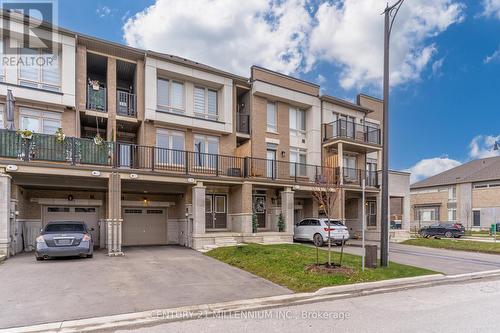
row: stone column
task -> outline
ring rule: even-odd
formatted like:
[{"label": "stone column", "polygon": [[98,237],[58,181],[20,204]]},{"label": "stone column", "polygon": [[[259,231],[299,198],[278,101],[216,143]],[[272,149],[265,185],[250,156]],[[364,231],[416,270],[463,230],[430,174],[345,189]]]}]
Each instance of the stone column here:
[{"label": "stone column", "polygon": [[121,217],[121,181],[119,173],[111,173],[109,177],[108,192],[108,218],[106,219],[107,231],[107,246],[109,256],[115,256],[124,255],[121,248],[122,240],[122,223],[123,221]]},{"label": "stone column", "polygon": [[107,141],[116,141],[116,92],[117,83],[116,72],[116,59],[108,57],[107,62],[107,82],[106,86],[107,92],[107,111],[108,115],[107,134]]},{"label": "stone column", "polygon": [[285,221],[285,232],[289,234],[293,234],[294,226],[294,193],[289,186],[281,192],[281,205],[282,215]]},{"label": "stone column", "polygon": [[193,227],[193,236],[204,234],[205,232],[205,200],[206,188],[202,182],[198,182],[196,186],[193,186],[192,191],[192,205]]},{"label": "stone column", "polygon": [[231,215],[232,215],[232,231],[241,233],[252,234],[252,216],[253,212],[252,205],[252,183],[244,182],[240,187],[231,192],[230,201],[234,203],[235,208]]},{"label": "stone column", "polygon": [[2,256],[9,257],[10,253],[9,252],[11,239],[10,238],[10,219],[11,211],[10,213],[11,199],[11,177],[4,173],[0,172],[0,259]]}]

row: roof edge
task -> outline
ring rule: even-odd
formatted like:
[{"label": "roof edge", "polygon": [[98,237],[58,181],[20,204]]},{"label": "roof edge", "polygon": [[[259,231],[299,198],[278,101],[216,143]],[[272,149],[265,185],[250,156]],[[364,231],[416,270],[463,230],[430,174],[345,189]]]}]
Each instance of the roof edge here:
[{"label": "roof edge", "polygon": [[319,100],[322,100],[338,105],[357,110],[363,112],[367,114],[373,112],[374,112],[374,110],[364,107],[346,100],[342,99],[329,95],[321,95]]}]

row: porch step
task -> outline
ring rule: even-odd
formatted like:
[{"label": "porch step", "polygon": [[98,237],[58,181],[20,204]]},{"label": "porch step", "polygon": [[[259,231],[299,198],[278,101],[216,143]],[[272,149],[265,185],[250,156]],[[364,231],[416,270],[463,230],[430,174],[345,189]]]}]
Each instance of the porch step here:
[{"label": "porch step", "polygon": [[246,244],[235,242],[234,240],[234,244],[233,242],[216,242],[216,244],[206,245],[201,249],[198,251],[203,253],[221,247],[237,246],[241,246]]}]

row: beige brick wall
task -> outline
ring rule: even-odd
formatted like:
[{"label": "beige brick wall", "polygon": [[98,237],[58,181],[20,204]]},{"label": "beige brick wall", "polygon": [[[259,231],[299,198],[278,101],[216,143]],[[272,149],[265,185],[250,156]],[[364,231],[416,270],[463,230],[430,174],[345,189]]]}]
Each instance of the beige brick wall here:
[{"label": "beige brick wall", "polygon": [[77,45],[76,60],[76,107],[78,111],[86,109],[86,100],[87,78],[87,51],[86,46],[82,45]]},{"label": "beige brick wall", "polygon": [[[252,144],[252,156],[259,158],[266,158],[266,151],[267,149],[266,138],[277,139],[280,141],[277,151],[277,160],[289,161],[289,151],[290,147],[289,143],[290,139],[289,124],[289,104],[281,102],[276,102],[277,114],[277,134],[267,132],[267,99],[259,96],[254,95],[252,103],[252,132],[251,136]],[[285,155],[282,158],[281,151],[285,151]]]},{"label": "beige brick wall", "polygon": [[494,188],[472,189],[472,208],[500,207],[500,188],[494,186]]},{"label": "beige brick wall", "polygon": [[[448,207],[447,209],[448,202],[448,191],[443,191],[441,192],[423,193],[415,194],[411,194],[410,199],[411,206],[410,211],[410,221],[415,221],[415,217],[414,206],[416,205],[431,204],[440,204],[440,221],[448,221]],[[459,204],[457,201],[457,219],[459,219]],[[457,195],[458,198],[458,192]]]}]

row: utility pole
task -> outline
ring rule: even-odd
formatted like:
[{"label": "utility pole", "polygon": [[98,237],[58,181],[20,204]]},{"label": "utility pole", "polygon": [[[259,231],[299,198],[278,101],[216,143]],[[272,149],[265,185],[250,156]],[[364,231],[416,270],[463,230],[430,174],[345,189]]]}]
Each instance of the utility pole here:
[{"label": "utility pole", "polygon": [[382,210],[381,214],[380,263],[382,267],[388,267],[389,239],[389,214],[388,210],[389,204],[388,178],[389,160],[389,75],[390,37],[391,31],[396,16],[404,0],[398,0],[394,5],[390,6],[388,3],[384,12],[385,17],[384,32],[384,62],[383,85],[383,126],[382,179],[382,198],[381,202]]}]

